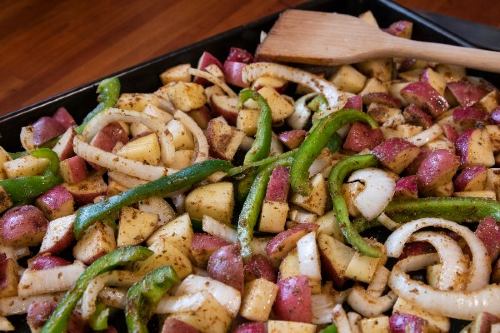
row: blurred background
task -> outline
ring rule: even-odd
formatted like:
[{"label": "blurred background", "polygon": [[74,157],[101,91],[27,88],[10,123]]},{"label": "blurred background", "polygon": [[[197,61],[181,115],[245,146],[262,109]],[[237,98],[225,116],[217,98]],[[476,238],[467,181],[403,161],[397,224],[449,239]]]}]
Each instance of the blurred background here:
[{"label": "blurred background", "polygon": [[[108,0],[18,0],[0,0],[0,114],[7,113],[130,66],[134,65],[210,36],[304,2],[303,0]],[[500,0],[397,0],[404,6],[416,10],[450,16],[500,28]]]}]

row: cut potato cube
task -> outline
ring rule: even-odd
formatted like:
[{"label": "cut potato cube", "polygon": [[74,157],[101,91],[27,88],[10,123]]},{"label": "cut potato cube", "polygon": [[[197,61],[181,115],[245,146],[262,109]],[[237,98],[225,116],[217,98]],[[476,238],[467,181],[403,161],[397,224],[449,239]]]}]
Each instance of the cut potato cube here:
[{"label": "cut potato cube", "polygon": [[366,61],[356,64],[357,69],[364,74],[377,79],[383,82],[389,81],[391,79],[393,66],[392,58],[388,58],[384,59],[375,59]]},{"label": "cut potato cube", "polygon": [[286,255],[286,256],[282,261],[279,267],[279,273],[280,279],[286,279],[286,278],[300,275],[299,261],[297,251],[298,250],[294,249]]},{"label": "cut potato cube", "polygon": [[275,284],[263,278],[259,278],[246,284],[242,305],[240,311],[241,316],[249,320],[256,321],[264,321],[268,320],[272,307],[278,291],[278,286]]},{"label": "cut potato cube", "polygon": [[321,174],[316,174],[311,181],[311,191],[308,196],[304,196],[300,194],[296,193],[292,196],[291,202],[296,205],[304,209],[321,216],[325,213],[328,197],[328,193],[327,184],[325,180]]},{"label": "cut potato cube", "polygon": [[358,93],[362,90],[365,85],[367,78],[353,67],[349,65],[342,65],[338,70],[330,79],[329,81],[333,83],[338,89],[349,92],[354,94]]},{"label": "cut potato cube", "polygon": [[106,194],[109,196],[117,195],[118,194],[127,190],[129,189],[116,181],[112,179],[109,179],[108,182],[107,190]]},{"label": "cut potato cube", "polygon": [[401,101],[402,105],[405,106],[408,104],[401,94],[401,90],[411,83],[408,82],[394,82],[390,85],[389,90],[390,94],[394,97]]},{"label": "cut potato cube", "polygon": [[243,109],[238,112],[236,123],[236,128],[242,131],[247,135],[252,136],[256,134],[258,119],[260,114],[260,110],[250,109]]},{"label": "cut potato cube", "polygon": [[487,94],[478,101],[478,103],[486,112],[490,113],[495,109],[498,107],[498,94],[497,90],[493,90]]},{"label": "cut potato cube", "polygon": [[130,126],[130,132],[133,138],[135,138],[147,135],[151,133],[152,132],[148,127],[141,123],[132,123]]},{"label": "cut potato cube", "polygon": [[130,245],[138,245],[148,238],[154,231],[158,224],[158,215],[144,212],[131,207],[123,207],[121,211],[119,225],[117,244],[120,247]]},{"label": "cut potato cube", "polygon": [[361,329],[361,333],[386,333],[390,331],[389,326],[389,317],[387,316],[380,316],[378,317],[361,319],[359,323]]},{"label": "cut potato cube", "polygon": [[172,136],[175,149],[194,149],[194,139],[191,132],[187,129],[185,127],[180,121],[174,119],[168,122],[166,128]]},{"label": "cut potato cube", "polygon": [[184,311],[175,313],[170,316],[170,318],[174,318],[184,322],[192,326],[203,333],[226,333],[230,325],[232,319],[230,313],[220,304],[217,301],[211,294],[205,291],[206,292],[201,292],[191,295],[191,299],[184,307]]},{"label": "cut potato cube", "polygon": [[355,203],[354,202],[356,197],[364,190],[365,186],[362,182],[356,181],[352,182],[346,183],[342,185],[342,194],[346,203],[348,210],[350,216],[357,217],[361,215]]},{"label": "cut potato cube", "polygon": [[450,322],[448,317],[430,313],[420,308],[416,305],[399,297],[393,307],[393,313],[399,312],[400,313],[404,313],[416,316],[426,320],[429,324],[432,331],[443,332],[448,332],[450,329]]},{"label": "cut potato cube", "polygon": [[179,278],[182,279],[192,273],[192,266],[188,257],[182,253],[182,251],[172,244],[159,240],[148,247],[155,253],[145,260],[140,262],[135,263],[134,267],[138,274],[143,275],[159,267],[167,265],[171,265],[176,272]]},{"label": "cut potato cube", "polygon": [[195,83],[187,82],[181,82],[172,82],[162,87],[155,93],[162,97],[165,97],[172,102],[176,109],[179,109],[185,112],[199,108],[206,104],[207,100],[205,94],[204,88],[200,85]]},{"label": "cut potato cube", "polygon": [[284,230],[285,225],[286,221],[288,215],[289,207],[287,202],[282,202],[265,200],[262,206],[261,215],[259,225],[259,231],[266,232],[274,233],[278,233]]},{"label": "cut potato cube", "polygon": [[90,264],[102,256],[116,249],[116,243],[113,229],[109,226],[101,222],[97,222],[89,227],[85,232],[82,237],[73,248],[73,256],[78,260],[88,265]]},{"label": "cut potato cube", "polygon": [[380,263],[380,258],[375,258],[363,255],[362,256],[359,252],[355,252],[347,267],[345,271],[345,276],[355,280],[360,281],[367,283],[370,283]]},{"label": "cut potato cube", "polygon": [[287,99],[278,93],[275,89],[268,87],[264,87],[260,89],[259,88],[258,93],[264,98],[271,109],[272,115],[272,122],[279,122],[285,119],[289,116],[294,112],[294,105]]},{"label": "cut potato cube", "polygon": [[221,115],[220,117],[214,118],[209,121],[206,131],[206,135],[210,148],[210,153],[216,157],[228,160],[232,160],[242,142],[245,137],[245,133],[229,125],[225,119]]},{"label": "cut potato cube", "polygon": [[197,220],[201,221],[204,215],[207,215],[223,223],[230,224],[232,219],[234,204],[234,195],[233,184],[230,182],[219,182],[198,187],[189,193],[186,197],[185,204],[186,210],[191,218]]},{"label": "cut potato cube", "polygon": [[48,160],[44,158],[37,158],[30,155],[28,155],[12,160],[4,162],[3,165],[4,170],[8,178],[14,178],[26,176],[32,176],[40,174],[46,169],[49,164]]},{"label": "cut potato cube", "polygon": [[141,211],[158,215],[159,221],[159,225],[163,225],[173,220],[177,216],[174,210],[167,201],[160,197],[151,197],[146,199],[139,202],[138,207]]},{"label": "cut potato cube", "polygon": [[5,297],[16,296],[18,292],[19,274],[18,270],[18,266],[15,259],[11,258],[4,257],[0,257],[0,272],[2,280],[1,281],[0,297]]},{"label": "cut potato cube", "polygon": [[194,150],[176,150],[174,154],[174,157],[173,161],[169,165],[170,168],[174,169],[181,170],[191,165],[194,154]]},{"label": "cut potato cube", "polygon": [[7,151],[2,147],[0,145],[0,179],[2,179],[6,177],[4,170],[4,163],[11,160],[11,158]]},{"label": "cut potato cube", "polygon": [[160,74],[160,78],[163,84],[165,85],[171,82],[190,82],[191,80],[191,76],[188,71],[191,66],[190,64],[182,64],[175,66],[168,69],[164,71],[164,72]]},{"label": "cut potato cube", "polygon": [[152,94],[136,93],[122,93],[119,98],[116,104],[116,107],[121,109],[139,111],[137,112],[142,112],[148,104],[156,106],[160,105],[158,97]]},{"label": "cut potato cube", "polygon": [[193,232],[192,228],[191,221],[187,213],[178,217],[174,220],[164,225],[155,231],[147,240],[147,245],[150,246],[154,243],[159,241],[168,242],[174,245],[180,250],[187,256],[189,256],[192,241],[193,237]]},{"label": "cut potato cube", "polygon": [[155,132],[147,135],[143,136],[129,142],[117,151],[117,155],[130,159],[150,164],[151,165],[158,165],[160,162],[160,146],[158,138]]},{"label": "cut potato cube", "polygon": [[492,148],[494,152],[496,152],[500,151],[500,126],[498,125],[488,125],[485,127],[490,139]]},{"label": "cut potato cube", "polygon": [[319,224],[318,231],[317,229],[318,234],[323,233],[332,236],[339,241],[343,241],[343,237],[342,232],[338,224],[336,218],[335,213],[333,210],[318,218],[314,223]]},{"label": "cut potato cube", "polygon": [[267,332],[270,333],[316,333],[316,325],[307,323],[293,322],[289,321],[269,320],[267,323]]},{"label": "cut potato cube", "polygon": [[361,92],[359,94],[362,96],[371,93],[388,93],[388,89],[386,87],[382,82],[375,78],[371,78],[367,80],[365,85]]}]

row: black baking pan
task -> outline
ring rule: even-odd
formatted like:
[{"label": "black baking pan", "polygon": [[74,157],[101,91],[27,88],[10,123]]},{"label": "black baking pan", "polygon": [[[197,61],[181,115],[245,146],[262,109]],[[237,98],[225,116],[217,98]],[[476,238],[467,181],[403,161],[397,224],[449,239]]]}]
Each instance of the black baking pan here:
[{"label": "black baking pan", "polygon": [[[252,23],[244,25],[143,63],[114,74],[120,78],[123,92],[151,92],[157,89],[161,84],[159,74],[168,68],[180,63],[189,63],[196,65],[198,58],[205,49],[221,59],[225,58],[230,47],[235,46],[254,51],[259,41],[260,32],[269,30],[280,13],[276,13]],[[380,26],[385,27],[397,20],[409,20],[414,23],[413,38],[418,40],[444,43],[468,47],[475,46],[417,14],[388,0],[318,0],[305,3],[297,8],[317,11],[334,12],[357,15],[368,10],[373,12]],[[79,122],[85,115],[96,106],[96,92],[97,84],[102,78],[96,81],[53,97],[36,104],[0,117],[0,145],[9,151],[17,151],[21,149],[19,135],[21,127],[33,122],[41,116],[50,115],[60,107],[64,105]],[[16,332],[30,332],[23,316],[16,316],[11,318],[16,328]],[[476,72],[496,85],[500,85],[500,76],[489,73]],[[452,331],[458,331],[463,326],[463,322],[453,321]],[[119,331],[126,331],[122,323]]]}]

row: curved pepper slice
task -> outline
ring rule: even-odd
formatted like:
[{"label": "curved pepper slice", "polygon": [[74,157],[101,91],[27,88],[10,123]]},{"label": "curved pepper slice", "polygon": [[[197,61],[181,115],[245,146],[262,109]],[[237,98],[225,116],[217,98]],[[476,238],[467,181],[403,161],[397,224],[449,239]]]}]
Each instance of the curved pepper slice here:
[{"label": "curved pepper slice", "polygon": [[314,125],[312,130],[301,145],[295,156],[295,161],[292,166],[290,179],[292,188],[294,192],[306,195],[310,192],[309,177],[308,171],[315,158],[319,155],[321,151],[328,143],[331,137],[339,129],[345,125],[357,121],[367,122],[373,128],[377,128],[379,124],[368,115],[359,111],[347,109],[333,113],[320,120]]},{"label": "curved pepper slice", "polygon": [[125,311],[126,317],[126,321],[129,333],[148,333],[147,324],[153,313],[158,303],[163,296],[171,287],[179,282],[176,272],[169,266],[164,266],[150,272],[142,279],[130,287],[127,293],[127,298]]},{"label": "curved pepper slice", "polygon": [[49,164],[43,175],[37,176],[28,176],[11,179],[0,180],[0,185],[8,194],[15,205],[28,202],[49,190],[63,181],[58,172],[59,168],[59,160],[57,154],[48,148],[40,148],[29,153],[36,158],[45,158],[49,160]]},{"label": "curved pepper slice", "polygon": [[244,203],[238,219],[237,233],[239,242],[241,247],[241,254],[244,258],[248,258],[251,256],[252,252],[250,244],[253,238],[253,231],[259,217],[259,216],[272,170],[278,165],[285,166],[290,166],[293,162],[292,156],[287,158],[278,160],[266,167],[257,174]]},{"label": "curved pepper slice", "polygon": [[258,93],[249,89],[244,89],[239,93],[240,101],[240,106],[249,99],[255,100],[258,104],[261,110],[258,120],[257,126],[257,130],[254,141],[251,148],[244,157],[244,165],[261,160],[269,155],[271,145],[272,131],[272,116],[270,107],[264,98]]},{"label": "curved pepper slice", "polygon": [[95,204],[83,207],[78,210],[73,229],[76,239],[80,239],[86,229],[96,221],[105,219],[118,213],[121,208],[152,196],[158,196],[163,197],[170,193],[187,188],[205,179],[216,171],[228,171],[232,166],[229,162],[221,160],[208,160],[200,163],[194,164],[171,175],[165,176],[151,182],[136,187],[106,199]]},{"label": "curved pepper slice", "polygon": [[431,217],[442,218],[457,222],[477,222],[488,216],[494,217],[498,221],[500,221],[500,202],[482,198],[450,197],[441,197],[437,198],[429,197],[427,198],[400,200],[394,200],[389,203],[384,212],[392,219],[398,222],[406,222],[417,219],[427,217]]},{"label": "curved pepper slice", "polygon": [[57,333],[66,332],[70,317],[77,303],[82,296],[91,280],[99,275],[112,270],[119,266],[126,265],[138,261],[144,260],[154,253],[150,250],[141,246],[127,246],[115,250],[98,259],[83,272],[78,279],[75,284],[64,296],[60,301],[49,319],[43,327],[41,333]]},{"label": "curved pepper slice", "polygon": [[380,250],[368,244],[358,233],[351,223],[349,216],[347,205],[342,193],[342,185],[346,177],[352,172],[360,169],[377,166],[378,162],[377,158],[371,154],[365,155],[357,155],[349,157],[338,162],[332,169],[329,176],[329,187],[337,222],[344,236],[348,242],[362,254],[372,257],[379,257],[382,255]]}]

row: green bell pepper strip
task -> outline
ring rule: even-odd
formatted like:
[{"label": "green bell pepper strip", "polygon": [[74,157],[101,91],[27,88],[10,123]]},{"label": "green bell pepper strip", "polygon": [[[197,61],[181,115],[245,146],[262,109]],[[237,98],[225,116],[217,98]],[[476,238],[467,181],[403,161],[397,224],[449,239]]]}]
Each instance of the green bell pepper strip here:
[{"label": "green bell pepper strip", "polygon": [[153,196],[159,196],[164,197],[170,193],[187,188],[205,179],[216,171],[228,171],[232,166],[229,162],[221,160],[207,160],[190,166],[175,173],[136,187],[116,195],[94,204],[83,207],[78,210],[73,229],[76,239],[80,239],[87,228],[95,222],[118,213],[121,208]]},{"label": "green bell pepper strip", "polygon": [[261,160],[269,155],[271,145],[272,131],[272,118],[271,109],[265,99],[258,93],[249,89],[242,89],[239,94],[240,102],[239,100],[240,106],[249,99],[255,100],[258,104],[261,110],[258,120],[257,126],[257,130],[254,141],[251,148],[244,157],[244,165]]},{"label": "green bell pepper strip", "polygon": [[357,121],[367,122],[373,129],[378,127],[378,123],[368,115],[359,111],[349,109],[345,109],[333,113],[324,118],[320,119],[301,145],[295,156],[295,161],[292,166],[290,176],[291,187],[294,192],[304,195],[308,195],[310,191],[309,176],[308,170],[315,158],[319,155],[321,151],[327,144],[331,137],[339,129],[347,124]]},{"label": "green bell pepper strip", "polygon": [[319,333],[337,333],[338,331],[336,325],[333,323],[328,326],[322,329]]},{"label": "green bell pepper strip", "polygon": [[116,77],[112,77],[103,80],[98,84],[97,91],[98,95],[97,99],[99,103],[92,111],[88,113],[82,122],[82,124],[76,128],[76,132],[81,135],[87,123],[94,117],[106,109],[115,105],[119,97],[121,87],[119,79]]},{"label": "green bell pepper strip", "polygon": [[378,162],[377,158],[371,154],[364,155],[357,155],[349,157],[338,162],[332,169],[329,176],[329,184],[330,194],[332,198],[333,206],[337,222],[344,236],[349,244],[350,244],[362,254],[372,257],[380,257],[382,254],[380,250],[370,245],[360,236],[351,223],[349,219],[349,215],[347,205],[342,193],[342,186],[345,178],[352,172],[360,169],[377,166]]},{"label": "green bell pepper strip", "polygon": [[129,246],[119,248],[109,253],[98,259],[88,267],[80,276],[74,285],[64,296],[59,302],[56,308],[42,329],[41,333],[57,333],[66,332],[70,316],[78,302],[83,295],[91,280],[103,273],[110,271],[119,266],[123,266],[138,261],[144,260],[153,254],[153,251],[141,246]]},{"label": "green bell pepper strip", "polygon": [[126,322],[129,333],[148,333],[147,324],[153,313],[158,303],[166,292],[174,285],[178,283],[179,279],[174,269],[169,266],[164,266],[150,272],[142,279],[130,287],[127,293],[126,308],[125,307]]},{"label": "green bell pepper strip", "polygon": [[243,178],[237,181],[236,190],[236,199],[238,204],[240,205],[244,203],[250,191],[250,189],[257,175],[259,170],[257,169],[252,169],[247,172]]},{"label": "green bell pepper strip", "polygon": [[486,217],[491,216],[500,222],[500,204],[498,201],[480,198],[464,197],[439,197],[437,198],[430,197],[426,198],[401,200],[394,200],[389,203],[384,212],[392,219],[398,222],[406,222],[417,219],[427,217],[443,218],[460,223],[467,222],[477,222]]},{"label": "green bell pepper strip", "polygon": [[111,309],[111,308],[100,302],[96,304],[96,309],[89,319],[89,326],[95,331],[100,331],[104,330],[108,328],[108,321]]},{"label": "green bell pepper strip", "polygon": [[330,138],[327,143],[326,146],[331,153],[335,153],[339,151],[342,145],[342,138],[336,133],[334,133]]},{"label": "green bell pepper strip", "polygon": [[322,109],[324,109],[328,106],[328,102],[324,96],[324,95],[321,94],[316,96],[307,104],[307,106],[311,111],[316,112]]},{"label": "green bell pepper strip", "polygon": [[292,157],[287,158],[278,160],[264,168],[264,169],[257,174],[244,203],[238,219],[237,234],[241,249],[241,255],[246,259],[252,255],[251,244],[253,237],[253,231],[257,223],[265,196],[268,182],[269,182],[270,176],[274,168],[279,165],[284,166],[289,166],[294,162]]},{"label": "green bell pepper strip", "polygon": [[247,164],[248,165],[243,165],[231,168],[227,173],[227,175],[231,177],[234,176],[241,174],[251,169],[260,167],[264,167],[280,159],[282,159],[293,156],[298,150],[299,149],[295,149],[278,155],[270,156],[261,160]]},{"label": "green bell pepper strip", "polygon": [[45,158],[49,160],[49,164],[43,175],[19,177],[11,179],[0,180],[0,185],[8,194],[15,205],[29,202],[35,198],[49,190],[55,186],[62,183],[63,181],[58,172],[59,170],[59,160],[57,154],[50,149],[46,148],[40,148],[29,153],[36,158]]}]

